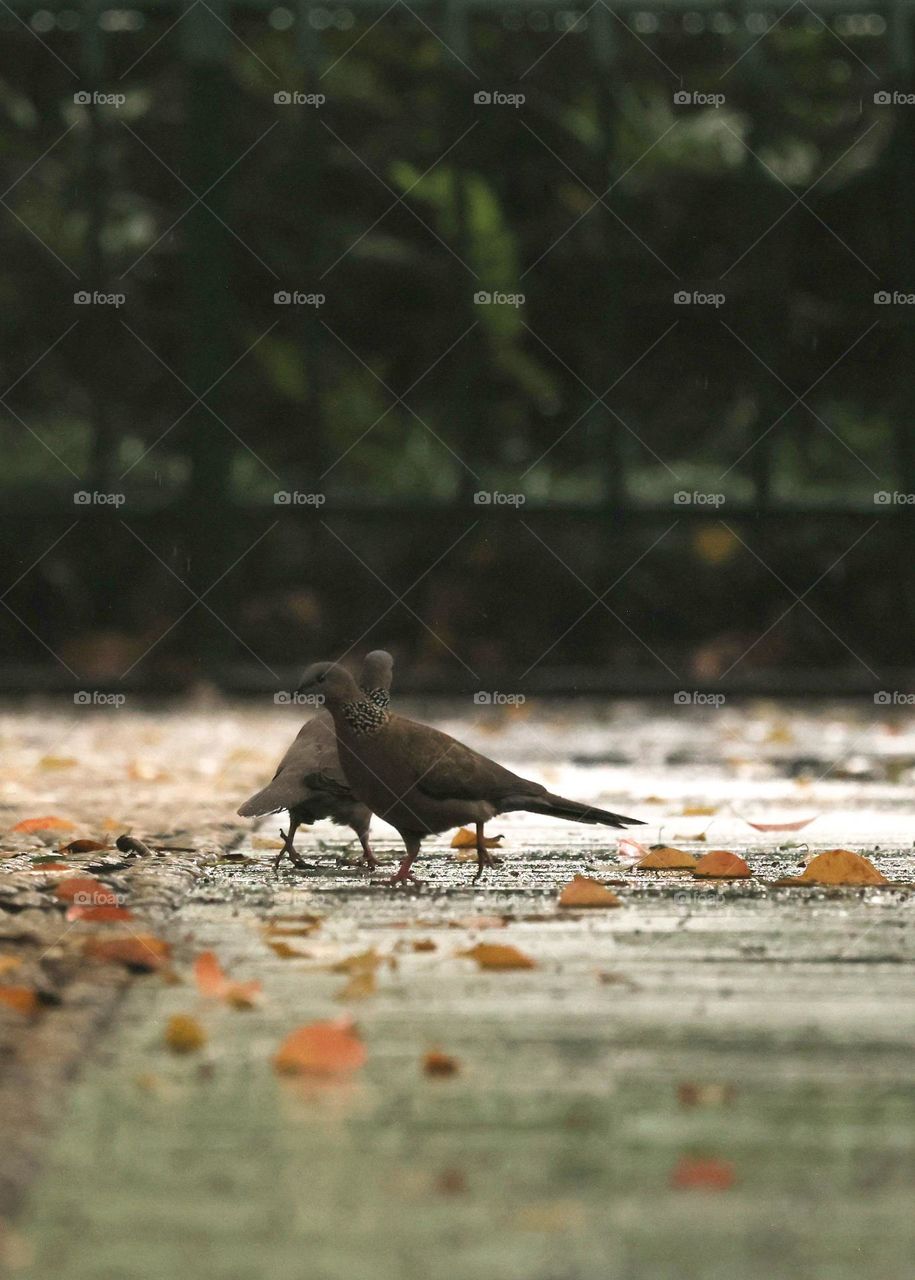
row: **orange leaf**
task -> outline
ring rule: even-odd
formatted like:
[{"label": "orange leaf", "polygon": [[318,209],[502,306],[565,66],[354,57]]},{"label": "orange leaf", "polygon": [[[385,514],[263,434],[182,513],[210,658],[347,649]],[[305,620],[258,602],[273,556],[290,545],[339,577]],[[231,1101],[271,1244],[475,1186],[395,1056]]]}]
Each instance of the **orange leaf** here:
[{"label": "orange leaf", "polygon": [[678,1189],[714,1190],[721,1191],[729,1189],[735,1182],[734,1164],[714,1158],[703,1158],[681,1157],[671,1175],[671,1185]]},{"label": "orange leaf", "polygon": [[437,1049],[433,1049],[425,1053],[423,1060],[423,1070],[425,1074],[440,1077],[445,1077],[457,1074],[460,1068],[459,1060]]},{"label": "orange leaf", "polygon": [[21,960],[19,957],[7,955],[0,955],[0,974],[3,974],[21,966]]},{"label": "orange leaf", "polygon": [[48,816],[40,818],[25,819],[16,824],[11,830],[29,833],[37,831],[50,830],[73,830],[75,824],[65,819],[55,816]]},{"label": "orange leaf", "polygon": [[66,912],[67,921],[80,920],[87,922],[108,922],[121,921],[133,919],[133,913],[125,907],[108,905],[90,906],[72,905]]},{"label": "orange leaf", "polygon": [[39,871],[73,870],[72,865],[59,862],[53,860],[47,861],[40,859],[32,859],[32,869]]},{"label": "orange leaf", "polygon": [[59,882],[54,889],[54,895],[60,899],[84,906],[118,906],[118,899],[110,889],[93,877],[70,877]]},{"label": "orange leaf", "polygon": [[274,1069],[284,1074],[334,1075],[353,1071],[363,1066],[367,1057],[365,1046],[355,1033],[351,1019],[343,1018],[335,1021],[316,1022],[302,1026],[288,1035],[281,1045],[273,1060]]},{"label": "orange leaf", "polygon": [[206,997],[223,999],[239,1008],[251,1007],[261,992],[261,985],[259,981],[238,982],[230,980],[222,969],[214,952],[206,951],[197,957],[194,964],[194,976],[200,994]]},{"label": "orange leaf", "polygon": [[848,850],[836,849],[823,852],[812,859],[799,878],[801,883],[809,883],[847,885],[877,885],[889,883],[886,879],[867,858]]},{"label": "orange leaf", "polygon": [[125,938],[101,939],[91,938],[87,940],[84,949],[87,955],[102,962],[121,964],[130,969],[147,972],[161,968],[171,953],[171,948],[168,943],[151,935],[145,934]]},{"label": "orange leaf", "polygon": [[38,1001],[35,992],[28,987],[22,986],[6,985],[8,986],[0,986],[0,1001],[20,1013],[26,1015],[32,1015],[37,1011]]},{"label": "orange leaf", "polygon": [[60,847],[60,851],[73,854],[101,851],[110,849],[110,845],[103,844],[91,839],[79,839],[71,841],[67,844]]},{"label": "orange leaf", "polygon": [[697,877],[716,878],[744,878],[752,875],[748,864],[740,857],[728,851],[720,850],[712,850],[697,861],[692,873]]},{"label": "orange leaf", "polygon": [[563,888],[558,900],[558,906],[562,908],[614,908],[622,905],[618,896],[604,886],[600,881],[577,874],[570,883]]},{"label": "orange leaf", "polygon": [[[455,833],[449,847],[461,849],[470,848],[476,849],[476,834],[467,828],[461,828]],[[495,836],[484,836],[483,843],[485,848],[500,847],[500,843],[504,837],[500,835]]]},{"label": "orange leaf", "polygon": [[645,857],[636,865],[637,869],[669,870],[674,869],[694,869],[697,864],[697,858],[689,853],[672,847],[660,846],[651,849]]},{"label": "orange leaf", "polygon": [[479,943],[474,947],[460,954],[476,960],[481,969],[499,970],[532,969],[536,967],[535,962],[512,945]]},{"label": "orange leaf", "polygon": [[793,832],[801,830],[815,820],[816,815],[813,817],[792,822],[780,823],[758,823],[745,819],[751,827],[760,832]]},{"label": "orange leaf", "polygon": [[312,953],[298,950],[282,940],[273,941],[268,938],[267,944],[279,958],[309,958]]},{"label": "orange leaf", "polygon": [[198,1021],[190,1015],[184,1014],[176,1014],[169,1018],[165,1032],[165,1042],[172,1052],[180,1054],[186,1054],[198,1051],[206,1044],[207,1038],[206,1033]]},{"label": "orange leaf", "polygon": [[381,965],[381,958],[373,948],[364,952],[354,954],[339,961],[330,967],[332,972],[353,974],[366,973],[371,973]]}]

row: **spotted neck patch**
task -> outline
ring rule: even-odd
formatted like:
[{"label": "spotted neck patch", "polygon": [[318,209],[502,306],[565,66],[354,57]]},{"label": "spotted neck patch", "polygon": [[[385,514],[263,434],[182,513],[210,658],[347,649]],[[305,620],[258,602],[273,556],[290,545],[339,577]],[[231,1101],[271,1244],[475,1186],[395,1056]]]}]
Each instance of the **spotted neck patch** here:
[{"label": "spotted neck patch", "polygon": [[388,690],[382,687],[371,689],[363,686],[362,691],[370,701],[380,708],[385,709],[390,705],[390,695]]},{"label": "spotted neck patch", "polygon": [[341,710],[349,728],[356,736],[365,736],[373,734],[383,727],[389,721],[389,714],[386,709],[387,697],[385,693],[385,704],[381,705],[375,700],[373,695],[343,704]]}]

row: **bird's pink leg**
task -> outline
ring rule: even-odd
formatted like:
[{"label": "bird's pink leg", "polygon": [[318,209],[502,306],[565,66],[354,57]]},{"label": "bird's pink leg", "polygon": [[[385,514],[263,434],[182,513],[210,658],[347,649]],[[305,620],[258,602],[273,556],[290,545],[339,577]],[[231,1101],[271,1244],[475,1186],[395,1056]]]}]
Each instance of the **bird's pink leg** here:
[{"label": "bird's pink leg", "polygon": [[482,877],[484,870],[488,867],[495,865],[495,861],[489,853],[485,844],[484,829],[485,823],[479,820],[476,824],[476,844],[478,860],[478,869],[473,881],[474,884]]},{"label": "bird's pink leg", "polygon": [[369,839],[368,831],[358,833],[363,852],[363,861],[370,872],[376,870],[379,864],[373,853]]},{"label": "bird's pink leg", "polygon": [[402,860],[395,875],[386,882],[393,886],[410,882],[421,883],[415,876],[412,870],[412,865],[419,853],[421,841],[417,838],[403,838],[407,850],[406,855]]},{"label": "bird's pink leg", "polygon": [[283,839],[284,843],[274,862],[274,869],[277,871],[284,855],[288,856],[293,865],[300,869],[315,869],[315,864],[309,863],[302,859],[295,849],[293,841],[296,830],[300,824],[290,817],[289,834],[280,829],[280,834]]}]

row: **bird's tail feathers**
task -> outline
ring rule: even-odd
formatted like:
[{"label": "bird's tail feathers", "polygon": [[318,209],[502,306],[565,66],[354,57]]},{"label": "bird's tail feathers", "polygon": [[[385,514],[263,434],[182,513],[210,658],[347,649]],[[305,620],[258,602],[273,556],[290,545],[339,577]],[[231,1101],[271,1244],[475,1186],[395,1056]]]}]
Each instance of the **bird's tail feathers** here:
[{"label": "bird's tail feathers", "polygon": [[630,825],[644,825],[643,820],[624,816],[549,793],[534,796],[511,796],[500,803],[500,811],[526,811],[585,823],[606,825],[617,828],[624,828]]}]

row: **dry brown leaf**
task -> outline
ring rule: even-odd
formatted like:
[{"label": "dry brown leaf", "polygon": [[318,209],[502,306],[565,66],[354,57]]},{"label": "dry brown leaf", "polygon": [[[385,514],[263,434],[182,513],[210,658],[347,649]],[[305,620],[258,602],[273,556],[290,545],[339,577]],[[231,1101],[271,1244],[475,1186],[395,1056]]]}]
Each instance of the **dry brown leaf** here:
[{"label": "dry brown leaf", "polygon": [[717,812],[717,808],[713,806],[694,805],[684,807],[681,816],[714,816]]},{"label": "dry brown leaf", "polygon": [[445,1053],[437,1047],[426,1052],[423,1058],[423,1070],[425,1074],[437,1077],[448,1077],[457,1074],[460,1069],[460,1062],[454,1057]]},{"label": "dry brown leaf", "polygon": [[70,877],[58,882],[53,891],[55,896],[61,900],[85,906],[118,906],[118,900],[112,890],[93,877]]},{"label": "dry brown leaf", "polygon": [[531,969],[536,968],[536,963],[529,957],[510,944],[497,944],[479,943],[474,947],[459,954],[476,960],[481,969],[496,970]]},{"label": "dry brown leaf", "polygon": [[558,907],[563,908],[614,908],[622,905],[619,897],[597,880],[577,874],[570,883],[563,888],[558,900]]},{"label": "dry brown leaf", "polygon": [[331,972],[352,974],[372,973],[382,964],[382,959],[373,948],[363,952],[357,953],[336,962],[331,967]]},{"label": "dry brown leaf", "polygon": [[84,946],[86,954],[103,962],[121,964],[130,969],[147,972],[163,968],[171,952],[171,947],[167,942],[148,934],[129,937],[106,939],[89,938]]},{"label": "dry brown leaf", "polygon": [[832,885],[884,885],[890,883],[867,858],[848,850],[837,849],[823,852],[813,858],[799,877],[788,877],[776,882],[778,886],[815,884]]},{"label": "dry brown leaf", "polygon": [[299,958],[310,958],[311,954],[310,952],[298,950],[282,940],[272,940],[268,937],[266,940],[267,944],[276,955],[280,958],[286,959]]},{"label": "dry brown leaf", "polygon": [[690,853],[671,847],[659,846],[652,848],[646,856],[636,865],[637,869],[669,870],[680,869],[694,869],[697,863],[697,858]]},{"label": "dry brown leaf", "polygon": [[111,848],[110,844],[104,844],[91,839],[77,839],[59,847],[60,852],[75,854],[79,854],[106,850]]},{"label": "dry brown leaf", "polygon": [[699,859],[693,869],[693,875],[702,878],[744,878],[753,875],[746,861],[731,852],[722,850],[712,850]]},{"label": "dry brown leaf", "polygon": [[168,1047],[172,1052],[180,1054],[189,1054],[200,1050],[207,1043],[207,1035],[200,1023],[192,1016],[185,1014],[176,1014],[169,1018],[165,1032],[165,1041]]},{"label": "dry brown leaf", "polygon": [[302,1026],[289,1034],[283,1042],[273,1060],[274,1069],[281,1074],[301,1074],[329,1076],[351,1072],[363,1066],[367,1056],[365,1046],[355,1032],[351,1018],[342,1018],[335,1021],[316,1022]]},{"label": "dry brown leaf", "polygon": [[201,995],[225,1000],[236,1008],[251,1008],[261,993],[262,987],[259,981],[238,982],[230,980],[222,969],[216,956],[212,951],[206,951],[197,957],[194,964],[194,973],[196,984]]},{"label": "dry brown leaf", "polygon": [[65,819],[51,815],[45,817],[22,820],[13,827],[11,831],[29,833],[37,831],[52,830],[74,830],[75,824]]},{"label": "dry brown leaf", "polygon": [[21,966],[21,960],[18,956],[2,955],[0,958],[0,976]]},{"label": "dry brown leaf", "polygon": [[732,1187],[735,1181],[735,1171],[732,1163],[715,1158],[697,1158],[683,1156],[678,1162],[671,1175],[671,1185],[677,1189],[706,1190],[724,1191]]},{"label": "dry brown leaf", "polygon": [[1,985],[0,990],[0,1003],[5,1005],[24,1015],[32,1015],[38,1011],[38,999],[36,993],[28,987],[13,985]]},{"label": "dry brown leaf", "polygon": [[437,945],[432,939],[421,939],[413,942],[412,949],[415,952],[431,952],[437,950]]},{"label": "dry brown leaf", "polygon": [[338,1001],[346,1002],[368,998],[377,992],[377,981],[374,970],[354,972],[335,997]]},{"label": "dry brown leaf", "polygon": [[[453,837],[450,843],[450,848],[463,849],[476,849],[476,836],[474,832],[466,828],[460,828]],[[500,834],[495,836],[484,836],[483,843],[486,848],[500,847],[504,836]]]}]

